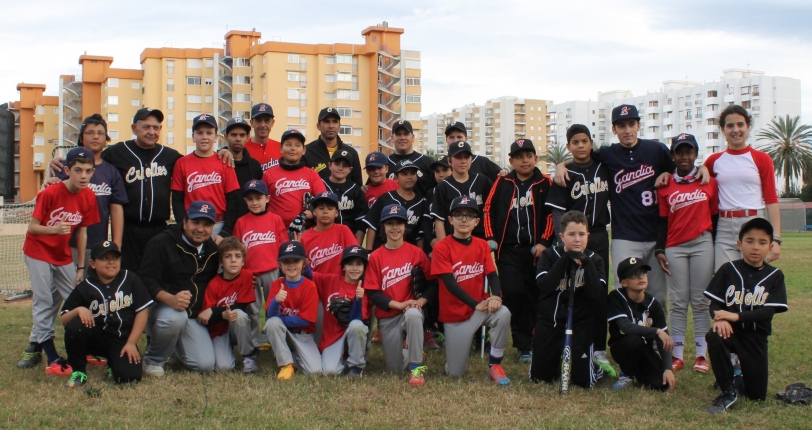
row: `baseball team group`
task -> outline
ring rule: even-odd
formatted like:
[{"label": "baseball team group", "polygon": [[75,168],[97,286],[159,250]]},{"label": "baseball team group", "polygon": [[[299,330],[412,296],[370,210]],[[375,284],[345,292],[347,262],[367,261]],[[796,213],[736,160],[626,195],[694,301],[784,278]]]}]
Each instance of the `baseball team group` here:
[{"label": "baseball team group", "polygon": [[[769,264],[781,256],[780,220],[772,159],[747,144],[752,119],[744,107],[729,104],[718,117],[728,147],[697,165],[699,147],[693,134],[673,136],[671,146],[640,138],[640,118],[634,105],[619,105],[612,110],[612,130],[620,142],[595,149],[589,127],[573,123],[566,134],[571,160],[556,166],[554,180],[540,171],[534,142],[521,138],[510,145],[508,171],[472,151],[464,124],[455,121],[445,127],[447,154],[435,159],[415,151],[412,125],[403,119],[392,124],[392,153],[370,152],[362,169],[357,150],[340,140],[340,111],[327,106],[318,113],[318,138],[308,143],[301,131],[286,129],[279,142],[268,138],[275,122],[272,106],[263,102],[252,107],[250,119],[234,118],[220,131],[216,117],[203,113],[192,120],[193,152],[185,156],[158,142],[164,116],[158,109],[140,108],[132,119],[134,139],[110,145],[106,121],[97,113],[83,120],[78,147],[51,162],[52,176],[38,195],[23,248],[33,293],[33,329],[18,368],[35,368],[45,357],[45,373],[67,377],[66,388],[87,384],[87,365],[103,366],[116,384],[165,375],[167,362],[175,361],[195,372],[233,371],[240,356],[242,373],[258,372],[258,354],[272,349],[280,380],[290,380],[295,373],[363,377],[371,343],[381,342],[387,372],[407,372],[409,385],[426,384],[425,349],[445,349],[445,374],[456,378],[466,372],[472,348],[487,339],[487,376],[497,385],[511,384],[501,362],[507,358],[528,364],[532,381],[560,384],[562,394],[573,384],[586,388],[609,376],[616,391],[638,384],[653,390],[675,390],[676,375],[690,358],[685,355],[689,308],[692,313],[695,348],[692,371],[714,374],[720,393],[706,411],[716,415],[737,406],[739,396],[765,400],[768,382],[768,343],[773,315],[788,310],[783,273]],[[65,359],[54,344],[55,319],[65,327]],[[143,333],[148,336],[145,352],[136,346]],[[221,133],[228,147],[216,148]],[[607,359],[607,347],[619,371]]]}]

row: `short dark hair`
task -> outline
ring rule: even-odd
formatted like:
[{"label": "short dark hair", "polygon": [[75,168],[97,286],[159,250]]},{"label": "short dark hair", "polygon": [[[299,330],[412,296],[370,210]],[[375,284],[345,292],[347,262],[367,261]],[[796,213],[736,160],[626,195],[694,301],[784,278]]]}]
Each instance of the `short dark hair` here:
[{"label": "short dark hair", "polygon": [[752,116],[748,113],[746,109],[739,105],[730,105],[721,111],[719,118],[719,124],[720,128],[724,128],[726,121],[726,117],[731,114],[738,114],[744,117],[746,123],[748,127],[752,127]]},{"label": "short dark hair", "polygon": [[565,230],[569,223],[583,224],[588,227],[589,226],[587,217],[581,212],[573,210],[566,212],[561,218],[560,223],[560,227],[562,234]]},{"label": "short dark hair", "polygon": [[236,250],[240,251],[244,260],[246,256],[246,249],[244,245],[238,238],[233,236],[229,236],[222,240],[218,246],[217,253],[218,251],[219,259],[221,262],[226,252]]},{"label": "short dark hair", "polygon": [[79,163],[85,164],[89,164],[95,167],[95,160],[88,158],[83,157],[79,157],[70,161],[67,165],[68,170],[69,170],[75,165]]},{"label": "short dark hair", "polygon": [[774,239],[774,230],[772,225],[769,221],[765,219],[760,217],[756,217],[746,222],[740,229],[738,237],[739,241],[742,241],[746,233],[753,230],[760,230],[765,232],[770,238],[771,243]]},{"label": "short dark hair", "polygon": [[357,260],[361,262],[364,266],[365,270],[368,263],[368,261],[363,258],[359,257],[355,257],[346,258],[340,262],[340,267],[343,269],[345,265],[346,265],[351,262]]},{"label": "short dark hair", "polygon": [[78,140],[78,146],[84,146],[83,141],[83,134],[85,130],[88,125],[100,125],[104,127],[106,138],[106,143],[111,141],[108,132],[107,124],[102,115],[96,113],[86,118],[85,118],[80,128]]}]

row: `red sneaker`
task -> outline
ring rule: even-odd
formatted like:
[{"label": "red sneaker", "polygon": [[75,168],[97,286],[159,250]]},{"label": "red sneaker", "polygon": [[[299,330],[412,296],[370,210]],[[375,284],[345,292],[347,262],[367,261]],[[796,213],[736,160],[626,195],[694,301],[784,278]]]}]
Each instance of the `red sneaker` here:
[{"label": "red sneaker", "polygon": [[409,384],[415,386],[421,386],[425,384],[424,374],[428,367],[422,365],[415,368],[409,372]]},{"label": "red sneaker", "polygon": [[377,330],[371,341],[373,343],[381,343],[381,335],[379,330]]},{"label": "red sneaker", "polygon": [[107,360],[103,357],[95,356],[91,355],[87,355],[86,358],[87,364],[93,366],[103,366],[107,365]]},{"label": "red sneaker", "polygon": [[46,366],[45,371],[46,374],[60,376],[71,376],[73,372],[72,368],[67,362],[61,357]]},{"label": "red sneaker", "polygon": [[705,357],[701,356],[697,357],[696,356],[695,362],[693,368],[694,371],[702,373],[707,373],[709,370],[709,364]]},{"label": "red sneaker", "polygon": [[672,357],[672,368],[674,372],[675,372],[681,369],[684,365],[684,361],[681,359],[674,357]]}]

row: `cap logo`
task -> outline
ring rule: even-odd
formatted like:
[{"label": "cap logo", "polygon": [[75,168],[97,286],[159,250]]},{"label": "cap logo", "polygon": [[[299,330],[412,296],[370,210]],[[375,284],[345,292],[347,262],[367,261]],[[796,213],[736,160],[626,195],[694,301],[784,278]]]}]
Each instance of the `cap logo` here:
[{"label": "cap logo", "polygon": [[291,252],[295,248],[295,244],[289,244],[286,248],[284,252]]},{"label": "cap logo", "polygon": [[404,119],[403,121],[402,119],[398,121],[398,124],[403,124],[404,123]]},{"label": "cap logo", "polygon": [[686,134],[682,133],[684,134],[680,134],[677,139],[680,140],[684,139],[686,138]]},{"label": "cap logo", "polygon": [[262,112],[266,111],[266,105],[264,104],[260,104],[259,107],[259,111]]},{"label": "cap logo", "polygon": [[461,141],[458,143],[458,147],[462,148],[463,146],[464,148],[464,143],[465,142]]},{"label": "cap logo", "polygon": [[524,142],[523,138],[522,140],[519,140],[516,142],[519,147],[522,147],[524,143]]},{"label": "cap logo", "polygon": [[240,117],[236,117],[238,118],[234,118],[234,122],[237,123],[242,123],[243,121],[244,120]]},{"label": "cap logo", "polygon": [[257,182],[256,180],[252,180],[249,184],[249,188],[253,188],[257,186]]},{"label": "cap logo", "polygon": [[463,197],[460,201],[460,204],[467,204],[469,203],[469,199],[467,197]]},{"label": "cap logo", "polygon": [[633,257],[632,258],[631,257],[629,261],[630,263],[631,264],[635,264],[637,263],[637,259]]},{"label": "cap logo", "polygon": [[355,246],[354,246],[350,249],[350,253],[358,253],[359,251],[359,247]]},{"label": "cap logo", "polygon": [[207,114],[204,113],[200,115],[198,119],[201,120],[206,120],[207,118]]},{"label": "cap logo", "polygon": [[374,153],[369,155],[369,160],[371,161],[375,160],[376,156],[376,153],[375,155]]},{"label": "cap logo", "polygon": [[629,112],[627,111],[629,110],[627,106],[623,106],[621,109],[621,111],[620,115],[623,116],[628,115]]},{"label": "cap logo", "polygon": [[325,191],[320,194],[320,197],[328,197],[329,193],[330,192]]},{"label": "cap logo", "polygon": [[328,107],[327,110],[327,112],[332,112],[333,111],[331,107]]},{"label": "cap logo", "polygon": [[203,213],[208,213],[208,211],[210,208],[208,204],[204,204],[200,207],[199,211]]},{"label": "cap logo", "polygon": [[346,151],[342,151],[340,154],[340,155],[345,156],[349,153]]},{"label": "cap logo", "polygon": [[103,247],[107,247],[111,246],[111,241],[104,241],[102,245]]},{"label": "cap logo", "polygon": [[389,214],[394,214],[398,213],[398,208],[397,206],[393,206],[390,210]]}]

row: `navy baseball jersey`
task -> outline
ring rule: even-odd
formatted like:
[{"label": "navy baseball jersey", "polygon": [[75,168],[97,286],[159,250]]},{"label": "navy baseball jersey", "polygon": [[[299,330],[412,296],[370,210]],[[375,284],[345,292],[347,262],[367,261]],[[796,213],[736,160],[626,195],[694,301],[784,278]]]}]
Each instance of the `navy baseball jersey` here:
[{"label": "navy baseball jersey", "polygon": [[638,242],[653,242],[657,240],[657,231],[659,219],[659,210],[655,185],[657,177],[664,172],[672,173],[675,168],[669,149],[663,144],[657,141],[640,139],[634,147],[627,148],[618,143],[602,147],[593,152],[593,159],[605,165],[611,178],[610,186],[612,238]]},{"label": "navy baseball jersey", "polygon": [[[621,331],[617,323],[619,319],[626,318],[635,324],[640,326],[667,330],[667,324],[665,315],[660,304],[653,296],[646,292],[643,301],[639,303],[629,299],[626,288],[618,288],[609,293],[607,300],[607,319],[609,323],[609,333],[610,337],[609,342],[610,347],[619,340],[626,334]],[[645,336],[641,336],[645,342],[647,338]]]},{"label": "navy baseball jersey", "polygon": [[[444,222],[446,235],[452,234],[453,230],[448,218],[451,203],[455,197],[466,196],[471,198],[476,202],[479,209],[479,214],[481,218],[483,213],[483,208],[488,197],[493,183],[489,178],[480,174],[469,174],[468,180],[463,183],[459,182],[451,175],[438,184],[435,190],[434,196],[434,200],[431,204],[431,216]],[[481,221],[473,230],[473,235],[480,238],[485,238],[484,222]]]},{"label": "navy baseball jersey", "polygon": [[590,228],[605,229],[606,225],[610,222],[608,204],[610,191],[609,174],[603,163],[593,160],[584,164],[573,162],[566,166],[570,179],[566,181],[565,188],[554,183],[546,199],[546,205],[564,211],[575,210],[581,212],[587,217]]},{"label": "navy baseball jersey", "polygon": [[[397,191],[390,191],[380,196],[369,210],[364,218],[364,223],[377,232],[379,231],[381,211],[388,205],[397,204],[403,206],[407,211],[407,216],[408,220],[407,224],[408,230],[404,237],[405,242],[416,245],[417,240],[423,238],[424,234],[423,228],[425,224],[425,218],[429,216],[428,207],[429,206],[425,198],[416,193],[414,198],[408,201],[398,194]],[[373,251],[385,243],[377,233],[373,243]]]},{"label": "navy baseball jersey", "polygon": [[339,199],[338,210],[339,213],[336,219],[337,223],[348,226],[353,233],[366,230],[363,220],[368,210],[368,205],[361,187],[349,180],[340,184],[332,182],[329,178],[323,180],[327,190],[337,195]]}]

